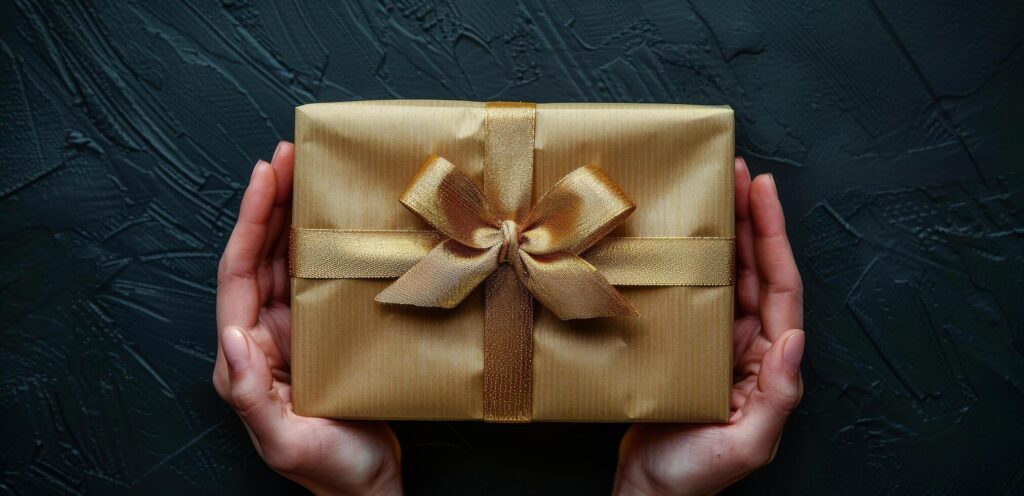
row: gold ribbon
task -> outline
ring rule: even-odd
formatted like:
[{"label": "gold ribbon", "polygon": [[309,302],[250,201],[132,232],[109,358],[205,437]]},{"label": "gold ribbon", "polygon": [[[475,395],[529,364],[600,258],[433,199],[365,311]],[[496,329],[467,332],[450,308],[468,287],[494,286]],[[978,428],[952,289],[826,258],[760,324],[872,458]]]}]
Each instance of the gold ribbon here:
[{"label": "gold ribbon", "polygon": [[483,408],[485,421],[526,422],[532,417],[533,298],[538,300],[562,320],[599,317],[634,316],[638,313],[612,285],[731,285],[734,279],[733,238],[604,238],[636,208],[619,188],[596,167],[582,166],[561,179],[531,207],[535,121],[535,105],[526,103],[490,103],[486,105],[483,191],[446,159],[434,155],[426,161],[399,199],[437,231],[353,231],[293,228],[290,249],[291,275],[306,278],[398,278],[375,297],[378,302],[453,309],[483,282],[485,290]]}]

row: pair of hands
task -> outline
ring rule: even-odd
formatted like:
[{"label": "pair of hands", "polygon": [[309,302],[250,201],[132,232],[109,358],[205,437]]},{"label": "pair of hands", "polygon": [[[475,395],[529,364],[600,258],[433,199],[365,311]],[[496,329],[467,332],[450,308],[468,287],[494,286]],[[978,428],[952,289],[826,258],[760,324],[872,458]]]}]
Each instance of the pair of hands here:
[{"label": "pair of hands", "polygon": [[[274,470],[319,494],[401,494],[400,447],[387,423],[346,421],[297,416],[291,409],[288,247],[294,147],[290,142],[280,142],[270,163],[258,161],[242,200],[238,220],[223,254],[218,273],[217,310],[219,345],[213,380],[217,392],[240,416],[258,453]],[[737,260],[736,317],[734,335],[735,381],[732,393],[732,415],[727,424],[637,424],[630,428],[622,441],[614,491],[618,494],[704,494],[717,492],[769,462],[776,452],[786,418],[799,401],[803,389],[799,369],[804,347],[801,282],[786,235],[783,214],[771,175],[751,178],[743,159],[737,159],[735,172]]]}]

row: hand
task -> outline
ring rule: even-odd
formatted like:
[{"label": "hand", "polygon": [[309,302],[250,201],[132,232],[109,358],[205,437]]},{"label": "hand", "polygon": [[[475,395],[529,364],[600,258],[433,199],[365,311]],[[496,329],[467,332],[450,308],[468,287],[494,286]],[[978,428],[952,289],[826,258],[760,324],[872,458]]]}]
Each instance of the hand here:
[{"label": "hand", "polygon": [[784,423],[803,395],[799,368],[804,348],[802,285],[786,234],[783,213],[771,175],[762,175],[751,181],[745,162],[737,158],[735,170],[737,262],[736,304],[737,308],[734,330],[735,380],[731,395],[731,416],[726,424],[698,425],[674,424],[637,424],[630,428],[622,440],[615,486],[615,494],[712,494],[721,490],[771,461],[777,450]]},{"label": "hand", "polygon": [[299,416],[292,411],[290,381],[290,334],[289,281],[287,253],[290,218],[294,145],[281,141],[270,164],[261,160],[256,165],[241,204],[239,216],[220,263],[217,296],[218,353],[213,379],[217,392],[240,416],[258,453],[273,469],[318,494],[401,494],[398,440],[383,422],[352,422]]}]

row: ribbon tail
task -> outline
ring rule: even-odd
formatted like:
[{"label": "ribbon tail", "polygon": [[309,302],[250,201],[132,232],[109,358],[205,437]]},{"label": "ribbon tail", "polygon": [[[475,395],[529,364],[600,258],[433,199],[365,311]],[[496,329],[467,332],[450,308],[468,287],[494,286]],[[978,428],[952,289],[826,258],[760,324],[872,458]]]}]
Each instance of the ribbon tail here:
[{"label": "ribbon tail", "polygon": [[533,299],[510,265],[502,264],[487,280],[485,288],[484,332],[483,404],[484,420],[491,422],[529,422],[532,416],[533,328]]},{"label": "ribbon tail", "polygon": [[422,259],[395,281],[376,296],[376,301],[383,303],[412,305],[426,307],[453,308],[463,301],[467,296],[497,268],[497,259],[500,245],[485,249],[478,249],[465,246],[449,238],[435,247]]},{"label": "ribbon tail", "polygon": [[550,255],[535,256],[520,250],[520,255],[525,271],[526,284],[533,296],[554,313],[560,319],[564,320],[621,316],[637,316],[638,312],[604,277],[597,269],[578,256],[563,252]]}]

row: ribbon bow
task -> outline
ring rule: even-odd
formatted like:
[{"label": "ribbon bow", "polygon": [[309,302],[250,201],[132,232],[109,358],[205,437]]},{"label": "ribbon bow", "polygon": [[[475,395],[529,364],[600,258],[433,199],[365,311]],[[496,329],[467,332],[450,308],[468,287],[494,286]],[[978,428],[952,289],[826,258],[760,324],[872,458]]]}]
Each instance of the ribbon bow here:
[{"label": "ribbon bow", "polygon": [[609,233],[633,212],[635,205],[600,169],[590,166],[581,167],[568,174],[552,187],[522,219],[495,216],[484,194],[450,162],[440,156],[432,156],[424,164],[400,198],[401,203],[447,237],[410,269],[375,297],[378,302],[444,308],[454,308],[502,264],[510,266],[518,280],[533,296],[562,320],[617,316],[636,316],[637,312],[597,269],[578,255]]}]

